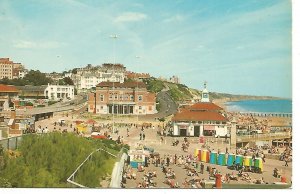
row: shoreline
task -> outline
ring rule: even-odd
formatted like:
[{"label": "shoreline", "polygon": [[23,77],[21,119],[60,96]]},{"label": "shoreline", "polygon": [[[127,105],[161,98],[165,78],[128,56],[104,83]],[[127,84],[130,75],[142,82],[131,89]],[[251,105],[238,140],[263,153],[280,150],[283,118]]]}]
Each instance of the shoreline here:
[{"label": "shoreline", "polygon": [[288,100],[292,101],[292,99],[243,99],[239,100],[221,99],[216,99],[218,100],[214,100],[211,102],[219,106],[225,110],[227,112],[245,113],[262,113],[279,114],[292,114],[292,110],[291,112],[283,112],[279,111],[275,112],[269,111],[242,111],[240,110],[230,111],[226,105],[226,103],[248,101],[266,101],[283,100]]}]

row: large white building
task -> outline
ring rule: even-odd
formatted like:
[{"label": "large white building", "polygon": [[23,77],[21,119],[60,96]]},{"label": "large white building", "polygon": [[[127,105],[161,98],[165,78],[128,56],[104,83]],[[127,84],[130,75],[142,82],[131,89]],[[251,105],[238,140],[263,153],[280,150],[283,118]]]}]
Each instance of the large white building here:
[{"label": "large white building", "polygon": [[228,119],[224,116],[224,112],[222,108],[213,103],[209,99],[209,93],[206,87],[206,82],[203,89],[202,94],[201,102],[192,105],[183,109],[176,113],[172,119],[173,123],[173,136],[193,136],[197,137],[202,136],[224,136],[230,134],[230,129],[227,123]]},{"label": "large white building", "polygon": [[51,85],[49,83],[44,92],[45,97],[52,100],[67,99],[74,99],[74,86],[70,85]]},{"label": "large white building", "polygon": [[79,90],[91,89],[101,82],[116,82],[123,83],[125,78],[125,73],[126,69],[123,65],[119,64],[114,65],[112,64],[103,64],[102,66],[98,66],[94,67],[90,65],[84,68],[77,69],[77,73],[71,75],[71,79],[73,80],[75,87]]}]

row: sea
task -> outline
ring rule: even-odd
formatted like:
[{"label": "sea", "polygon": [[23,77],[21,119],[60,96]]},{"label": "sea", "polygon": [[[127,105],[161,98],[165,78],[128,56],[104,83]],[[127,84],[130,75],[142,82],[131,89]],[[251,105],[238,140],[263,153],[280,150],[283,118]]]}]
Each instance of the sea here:
[{"label": "sea", "polygon": [[224,104],[226,108],[227,111],[234,112],[253,112],[282,113],[292,113],[292,100],[284,99],[282,100],[251,100],[235,101],[227,102]]}]

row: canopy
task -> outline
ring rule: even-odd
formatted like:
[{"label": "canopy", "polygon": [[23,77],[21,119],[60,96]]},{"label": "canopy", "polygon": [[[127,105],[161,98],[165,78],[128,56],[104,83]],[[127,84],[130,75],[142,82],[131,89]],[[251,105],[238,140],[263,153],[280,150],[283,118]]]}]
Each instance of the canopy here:
[{"label": "canopy", "polygon": [[94,120],[92,119],[90,119],[85,122],[88,124],[95,124],[98,123]]},{"label": "canopy", "polygon": [[77,125],[83,123],[83,121],[77,120],[73,122],[77,123],[75,124]]}]

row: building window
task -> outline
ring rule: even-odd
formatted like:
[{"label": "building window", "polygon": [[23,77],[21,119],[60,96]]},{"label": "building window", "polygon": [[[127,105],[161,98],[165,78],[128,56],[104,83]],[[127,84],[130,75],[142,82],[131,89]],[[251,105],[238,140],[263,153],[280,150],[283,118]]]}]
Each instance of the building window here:
[{"label": "building window", "polygon": [[116,100],[118,100],[118,95],[116,93],[114,96],[115,101]]},{"label": "building window", "polygon": [[113,96],[112,98],[112,94],[109,95],[109,100],[112,100]]},{"label": "building window", "polygon": [[130,100],[134,100],[133,95],[130,95]]},{"label": "building window", "polygon": [[100,101],[103,102],[104,100],[104,95],[102,93],[100,96]]},{"label": "building window", "polygon": [[139,106],[139,110],[142,110],[142,106]]},{"label": "building window", "polygon": [[103,110],[103,106],[100,106],[100,109]]},{"label": "building window", "polygon": [[142,101],[142,95],[139,95],[138,97],[138,101]]}]

